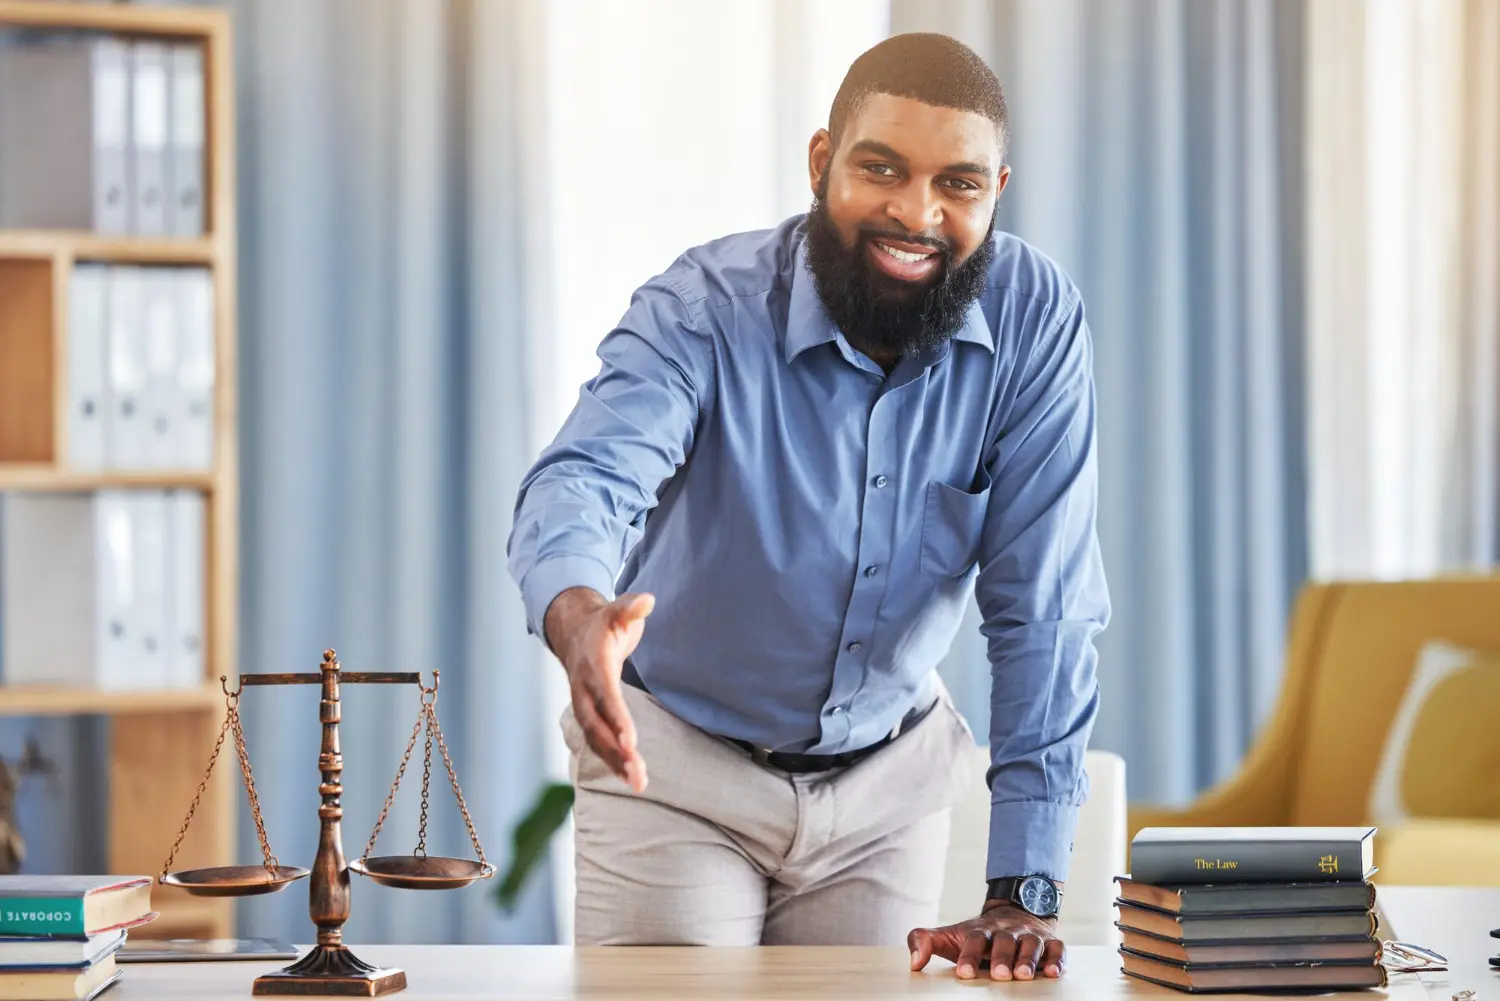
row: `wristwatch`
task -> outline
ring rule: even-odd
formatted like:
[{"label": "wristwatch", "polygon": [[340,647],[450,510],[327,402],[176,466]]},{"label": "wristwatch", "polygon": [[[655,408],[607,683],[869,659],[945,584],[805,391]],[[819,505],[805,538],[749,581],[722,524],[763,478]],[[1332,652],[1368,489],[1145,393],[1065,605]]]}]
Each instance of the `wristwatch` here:
[{"label": "wristwatch", "polygon": [[1050,878],[1036,874],[1030,875],[1000,877],[989,881],[985,902],[1002,901],[1013,904],[1038,917],[1054,917],[1060,912],[1061,889]]}]

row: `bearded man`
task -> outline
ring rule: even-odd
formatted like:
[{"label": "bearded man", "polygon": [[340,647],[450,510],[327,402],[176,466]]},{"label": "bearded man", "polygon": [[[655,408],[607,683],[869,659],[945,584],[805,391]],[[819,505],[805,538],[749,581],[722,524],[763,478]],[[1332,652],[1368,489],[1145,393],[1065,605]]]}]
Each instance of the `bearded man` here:
[{"label": "bearded man", "polygon": [[[959,976],[1025,980],[1062,974],[1065,952],[1055,930],[1078,810],[1088,791],[1082,758],[1098,709],[1095,638],[1110,616],[1096,532],[1096,419],[1090,335],[1078,289],[1047,256],[994,226],[999,199],[1009,180],[1007,108],[996,76],[969,48],[941,34],[890,37],[855,60],[807,153],[812,209],[769,230],[730,235],[688,251],[640,289],[597,351],[603,365],[521,485],[508,554],[531,627],[563,664],[572,702],[562,721],[576,784],[576,934],[579,944],[909,944],[915,970],[937,954],[957,963]],[[986,873],[975,873],[975,918],[935,929],[952,803],[973,780],[974,738],[936,675],[972,595],[977,595],[992,673],[988,782],[993,802]]]}]

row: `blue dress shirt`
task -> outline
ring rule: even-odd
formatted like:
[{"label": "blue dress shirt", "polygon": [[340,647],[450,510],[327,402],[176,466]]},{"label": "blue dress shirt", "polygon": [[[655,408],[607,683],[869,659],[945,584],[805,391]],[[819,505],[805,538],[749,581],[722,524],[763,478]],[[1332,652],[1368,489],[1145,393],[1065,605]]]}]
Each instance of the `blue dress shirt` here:
[{"label": "blue dress shirt", "polygon": [[992,673],[991,754],[992,815],[986,878],[1034,873],[1065,879],[1078,808],[1088,792],[1082,757],[1098,710],[1094,637],[1108,623],[1109,599],[1096,536],[1096,419],[1090,335],[1077,289],[1052,261],[1014,236],[997,232],[988,286],[950,343],[900,360],[890,374],[854,349],[833,325],[805,268],[804,219],[798,215],[772,230],[733,235],[690,250],[636,292],[622,319],[597,350],[603,365],[521,485],[508,552],[532,631],[541,634],[545,610],[560,591],[583,584],[607,597],[645,590],[658,599],[630,663],[663,706],[701,729],[778,749],[830,754],[873,744],[935,689],[935,668],[951,645],[970,595],[977,592]]}]

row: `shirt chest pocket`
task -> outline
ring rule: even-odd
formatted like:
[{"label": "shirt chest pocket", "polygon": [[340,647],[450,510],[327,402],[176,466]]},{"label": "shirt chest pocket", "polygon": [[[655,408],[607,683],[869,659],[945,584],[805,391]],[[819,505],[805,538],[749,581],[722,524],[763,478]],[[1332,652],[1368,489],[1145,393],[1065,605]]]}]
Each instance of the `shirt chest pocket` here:
[{"label": "shirt chest pocket", "polygon": [[925,575],[940,578],[961,577],[968,573],[977,560],[991,488],[987,478],[978,492],[970,492],[936,481],[929,483],[926,493],[921,540],[920,568]]}]

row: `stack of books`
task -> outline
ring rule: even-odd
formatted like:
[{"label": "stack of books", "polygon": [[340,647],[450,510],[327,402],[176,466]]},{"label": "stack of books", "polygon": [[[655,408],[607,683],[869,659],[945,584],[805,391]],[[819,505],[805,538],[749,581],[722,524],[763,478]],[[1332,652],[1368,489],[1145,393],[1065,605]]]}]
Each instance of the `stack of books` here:
[{"label": "stack of books", "polygon": [[1143,828],[1132,841],[1130,875],[1117,877],[1121,967],[1130,976],[1187,991],[1347,990],[1385,987],[1387,982],[1378,933],[1373,856],[1374,827]]},{"label": "stack of books", "polygon": [[7,1001],[84,1001],[100,994],[121,977],[115,958],[130,929],[155,919],[150,903],[152,880],[148,877],[14,875],[0,877],[0,999]]}]

